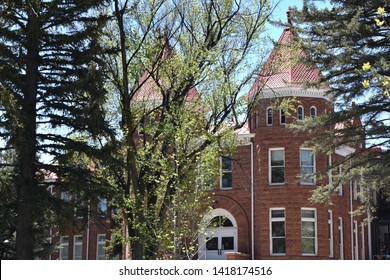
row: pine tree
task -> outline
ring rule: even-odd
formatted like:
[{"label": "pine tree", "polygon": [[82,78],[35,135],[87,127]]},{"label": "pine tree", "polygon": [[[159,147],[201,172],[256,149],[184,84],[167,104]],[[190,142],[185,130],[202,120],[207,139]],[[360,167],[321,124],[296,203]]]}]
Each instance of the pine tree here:
[{"label": "pine tree", "polygon": [[[103,51],[98,40],[100,31],[105,23],[105,18],[99,15],[99,10],[105,1],[91,0],[18,0],[0,2],[0,121],[1,149],[11,151],[15,154],[14,178],[8,193],[14,193],[16,197],[15,215],[16,241],[16,259],[33,259],[41,248],[42,237],[52,217],[52,213],[56,213],[56,202],[46,190],[43,178],[43,172],[54,172],[66,182],[66,173],[61,170],[61,164],[69,154],[79,151],[90,153],[94,152],[93,141],[106,128],[102,111],[105,94],[103,84],[101,63],[97,56]],[[51,164],[41,155],[50,155],[56,164]],[[83,186],[84,176],[79,176],[79,185]],[[63,165],[69,170],[73,166]],[[88,167],[84,171],[88,173]]]},{"label": "pine tree", "polygon": [[318,8],[313,1],[304,1],[302,10],[296,10],[292,12],[294,30],[300,34],[302,46],[310,53],[309,62],[317,65],[323,74],[321,82],[327,83],[330,87],[329,93],[335,103],[335,112],[330,112],[323,116],[306,120],[303,125],[293,126],[299,130],[325,130],[321,137],[316,138],[310,143],[325,153],[329,153],[343,146],[349,146],[356,150],[342,162],[335,162],[329,169],[342,165],[346,173],[332,184],[318,189],[314,198],[318,200],[329,200],[339,184],[357,178],[362,186],[361,195],[365,197],[366,204],[363,210],[369,209],[370,199],[370,190],[376,190],[389,194],[390,170],[390,130],[389,119],[390,102],[389,93],[390,71],[390,28],[389,24],[390,8],[387,1],[379,0],[360,1],[356,0],[335,1],[322,8]]}]

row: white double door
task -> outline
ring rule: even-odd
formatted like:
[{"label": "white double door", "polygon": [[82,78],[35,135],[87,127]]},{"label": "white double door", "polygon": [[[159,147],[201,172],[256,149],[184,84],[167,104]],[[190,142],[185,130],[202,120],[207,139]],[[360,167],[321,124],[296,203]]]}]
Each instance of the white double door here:
[{"label": "white double door", "polygon": [[237,252],[237,229],[233,227],[227,228],[216,228],[214,229],[208,228],[204,240],[206,241],[203,247],[204,252],[200,255],[202,259],[211,260],[222,260],[226,259],[225,253],[230,252]]}]

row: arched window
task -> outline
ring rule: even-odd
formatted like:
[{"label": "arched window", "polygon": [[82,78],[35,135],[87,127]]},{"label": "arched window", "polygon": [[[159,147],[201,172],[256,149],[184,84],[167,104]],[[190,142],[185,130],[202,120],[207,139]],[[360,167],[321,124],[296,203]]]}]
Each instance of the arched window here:
[{"label": "arched window", "polygon": [[282,109],[280,109],[280,123],[281,125],[286,124],[286,120],[285,111]]},{"label": "arched window", "polygon": [[267,125],[270,126],[273,124],[273,112],[272,108],[267,108]]},{"label": "arched window", "polygon": [[233,227],[233,225],[232,221],[228,218],[224,216],[217,216],[213,218],[212,218],[209,223],[208,227]]},{"label": "arched window", "polygon": [[303,120],[304,116],[304,110],[303,106],[298,106],[297,111],[297,119],[299,120]]},{"label": "arched window", "polygon": [[313,105],[310,109],[310,116],[312,117],[316,117],[317,115],[317,108],[314,106]]}]

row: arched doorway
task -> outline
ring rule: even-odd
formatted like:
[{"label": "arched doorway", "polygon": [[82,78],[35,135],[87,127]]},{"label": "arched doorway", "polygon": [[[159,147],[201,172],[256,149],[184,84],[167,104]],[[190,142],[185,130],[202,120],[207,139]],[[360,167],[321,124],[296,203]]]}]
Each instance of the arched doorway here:
[{"label": "arched doorway", "polygon": [[231,213],[223,209],[214,209],[202,219],[201,230],[198,242],[199,246],[199,259],[210,260],[221,260],[226,259],[225,252],[237,252],[237,223]]}]

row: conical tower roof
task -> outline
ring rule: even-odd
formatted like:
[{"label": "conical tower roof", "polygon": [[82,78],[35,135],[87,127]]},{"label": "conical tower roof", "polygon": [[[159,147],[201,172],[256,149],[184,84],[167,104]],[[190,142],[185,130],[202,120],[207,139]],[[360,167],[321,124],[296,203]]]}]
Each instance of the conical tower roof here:
[{"label": "conical tower roof", "polygon": [[321,77],[320,71],[316,66],[310,67],[302,62],[303,58],[307,57],[308,53],[303,50],[297,43],[296,36],[291,27],[290,10],[288,10],[287,15],[289,25],[285,28],[278,41],[268,58],[260,74],[250,92],[251,93],[262,89],[264,98],[273,97],[277,94],[281,96],[303,96],[324,98],[328,99],[326,92],[330,88],[326,86],[318,87],[309,87],[306,85],[319,81]]},{"label": "conical tower roof", "polygon": [[[162,80],[160,77],[158,81],[155,81],[150,69],[146,69],[140,77],[139,82],[138,80],[139,89],[134,96],[134,100],[139,101],[145,101],[149,102],[153,101],[162,102],[163,98],[160,87],[166,87],[167,91],[170,86],[167,80]],[[157,59],[162,61],[170,59],[174,54],[174,50],[169,41],[167,33],[161,36],[162,44],[163,48],[161,53],[161,57]],[[199,94],[195,86],[191,86],[188,91],[185,97],[186,101],[193,101],[199,99]]]}]

